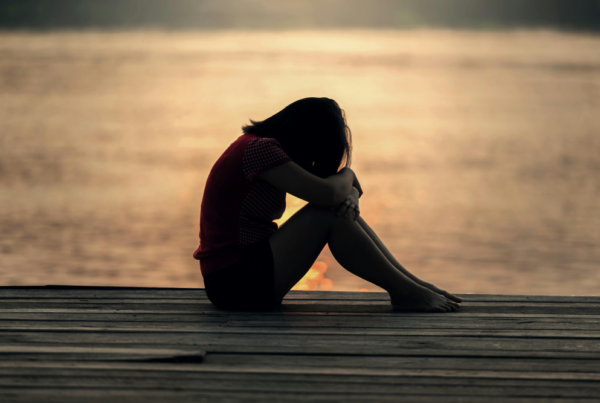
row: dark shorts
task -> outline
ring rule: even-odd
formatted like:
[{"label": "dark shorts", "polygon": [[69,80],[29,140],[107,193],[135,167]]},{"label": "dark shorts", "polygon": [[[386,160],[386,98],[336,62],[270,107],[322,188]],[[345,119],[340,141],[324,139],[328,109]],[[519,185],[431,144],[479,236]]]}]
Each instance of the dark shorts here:
[{"label": "dark shorts", "polygon": [[208,297],[213,304],[221,309],[250,311],[255,310],[267,310],[272,309],[279,305],[282,301],[275,301],[274,290],[274,264],[271,248],[268,239],[247,247],[245,255],[238,261],[232,265],[209,274],[204,277],[205,288]]}]

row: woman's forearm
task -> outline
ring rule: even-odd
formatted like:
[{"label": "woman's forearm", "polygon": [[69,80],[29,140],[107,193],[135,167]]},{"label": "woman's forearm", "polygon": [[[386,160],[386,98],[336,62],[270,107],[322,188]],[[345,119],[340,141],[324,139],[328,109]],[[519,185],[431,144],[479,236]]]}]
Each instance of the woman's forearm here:
[{"label": "woman's forearm", "polygon": [[352,190],[355,177],[354,173],[350,168],[345,168],[338,173],[328,177],[326,179],[330,184],[333,190],[333,204],[336,206],[343,202],[346,198],[350,194]]}]

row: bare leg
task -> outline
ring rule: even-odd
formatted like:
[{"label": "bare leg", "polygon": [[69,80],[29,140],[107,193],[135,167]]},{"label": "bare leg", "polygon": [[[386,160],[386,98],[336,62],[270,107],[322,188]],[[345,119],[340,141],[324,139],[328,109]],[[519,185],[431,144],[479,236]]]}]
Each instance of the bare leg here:
[{"label": "bare leg", "polygon": [[415,283],[400,271],[395,268],[357,222],[337,216],[327,208],[308,204],[290,218],[269,240],[273,253],[275,268],[275,284],[276,298],[281,299],[311,267],[327,242],[333,255],[343,267],[352,273],[386,290],[389,293],[394,309],[429,312],[444,312],[458,310],[457,304],[438,294]]},{"label": "bare leg", "polygon": [[462,298],[453,295],[431,284],[421,280],[415,276],[402,266],[395,258],[375,233],[360,215],[357,221],[363,229],[392,265],[393,265],[405,275],[416,283],[433,291],[455,302],[462,302]]}]

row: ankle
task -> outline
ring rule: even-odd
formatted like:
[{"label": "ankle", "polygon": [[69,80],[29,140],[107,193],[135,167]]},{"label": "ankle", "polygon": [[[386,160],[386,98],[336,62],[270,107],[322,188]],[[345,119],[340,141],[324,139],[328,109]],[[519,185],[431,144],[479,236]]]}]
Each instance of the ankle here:
[{"label": "ankle", "polygon": [[411,284],[407,284],[400,289],[389,291],[388,292],[392,301],[396,299],[411,299],[422,295],[427,292],[426,288],[416,283],[411,282]]}]

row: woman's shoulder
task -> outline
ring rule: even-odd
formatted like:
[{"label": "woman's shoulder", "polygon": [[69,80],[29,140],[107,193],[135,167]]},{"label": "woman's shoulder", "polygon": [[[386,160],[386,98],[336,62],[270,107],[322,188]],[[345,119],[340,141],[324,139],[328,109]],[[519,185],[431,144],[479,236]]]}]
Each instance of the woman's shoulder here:
[{"label": "woman's shoulder", "polygon": [[260,137],[252,134],[248,134],[244,133],[235,139],[227,148],[224,153],[225,154],[239,153],[243,153],[247,147],[253,140],[260,139]]},{"label": "woman's shoulder", "polygon": [[255,134],[248,133],[244,133],[237,138],[224,152],[224,156],[231,156],[238,155],[246,159],[257,154],[279,154],[283,152],[281,144],[274,138],[261,137]]},{"label": "woman's shoulder", "polygon": [[262,138],[254,134],[248,133],[244,133],[238,137],[233,143],[234,144],[238,143],[242,144],[246,144],[254,140]]},{"label": "woman's shoulder", "polygon": [[247,152],[258,149],[281,149],[281,145],[277,139],[268,137],[262,137],[255,134],[249,133],[245,133],[240,136],[233,142],[231,146],[244,151]]}]

